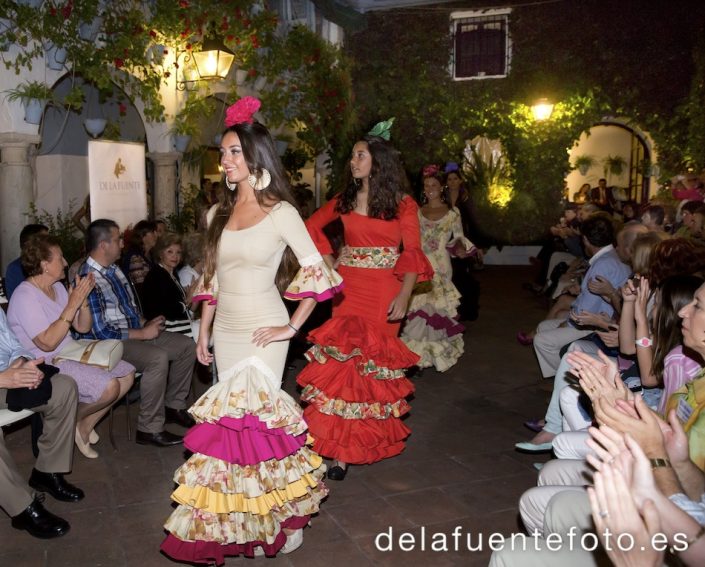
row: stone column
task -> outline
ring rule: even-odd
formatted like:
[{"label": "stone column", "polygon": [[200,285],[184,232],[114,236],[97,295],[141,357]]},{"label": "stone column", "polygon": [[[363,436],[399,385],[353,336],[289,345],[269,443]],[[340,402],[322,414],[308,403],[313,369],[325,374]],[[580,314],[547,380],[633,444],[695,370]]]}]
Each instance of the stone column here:
[{"label": "stone column", "polygon": [[28,223],[29,204],[33,199],[34,176],[28,157],[28,151],[30,146],[41,143],[41,136],[36,135],[5,132],[0,134],[0,264],[3,276],[7,265],[19,255],[19,234],[23,226]]},{"label": "stone column", "polygon": [[163,218],[176,212],[176,191],[178,190],[179,172],[179,161],[182,155],[182,152],[151,152],[146,155],[154,163],[154,174],[153,178],[154,188],[154,201],[153,205],[155,218]]}]

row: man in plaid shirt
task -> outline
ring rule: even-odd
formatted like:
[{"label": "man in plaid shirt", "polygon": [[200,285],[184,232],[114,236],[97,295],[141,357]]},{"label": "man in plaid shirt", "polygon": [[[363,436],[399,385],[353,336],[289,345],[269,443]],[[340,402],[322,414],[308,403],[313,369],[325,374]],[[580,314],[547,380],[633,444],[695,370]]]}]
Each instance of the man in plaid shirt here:
[{"label": "man in plaid shirt", "polygon": [[90,272],[94,274],[96,284],[88,299],[93,321],[92,331],[83,338],[118,339],[123,340],[124,350],[123,359],[132,364],[142,373],[140,388],[140,408],[136,437],[137,443],[168,446],[180,443],[183,437],[164,430],[165,421],[171,421],[188,428],[195,423],[185,409],[196,357],[195,342],[182,334],[164,332],[165,321],[163,316],[145,322],[137,303],[134,291],[123,272],[115,263],[121,255],[122,241],[118,225],[112,220],[100,219],[91,223],[86,234],[87,260],[80,266],[79,273],[82,277]]}]

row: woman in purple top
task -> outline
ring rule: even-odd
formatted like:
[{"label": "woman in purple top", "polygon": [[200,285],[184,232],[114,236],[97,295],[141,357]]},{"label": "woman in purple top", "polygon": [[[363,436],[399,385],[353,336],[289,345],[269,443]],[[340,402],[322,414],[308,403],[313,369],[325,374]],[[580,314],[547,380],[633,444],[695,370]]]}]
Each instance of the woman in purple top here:
[{"label": "woman in purple top", "polygon": [[86,333],[91,328],[92,320],[86,299],[95,284],[92,275],[77,278],[74,286],[69,294],[62,283],[66,265],[58,239],[42,233],[31,238],[23,248],[21,257],[22,265],[28,277],[16,290],[9,305],[8,312],[9,325],[21,344],[36,356],[58,367],[62,373],[73,377],[78,386],[79,398],[76,432],[76,445],[84,456],[95,459],[99,454],[89,445],[96,443],[99,439],[93,428],[114,403],[128,391],[134,380],[134,367],[122,360],[110,371],[78,362],[53,359],[72,339],[69,331],[72,327],[77,331]]}]

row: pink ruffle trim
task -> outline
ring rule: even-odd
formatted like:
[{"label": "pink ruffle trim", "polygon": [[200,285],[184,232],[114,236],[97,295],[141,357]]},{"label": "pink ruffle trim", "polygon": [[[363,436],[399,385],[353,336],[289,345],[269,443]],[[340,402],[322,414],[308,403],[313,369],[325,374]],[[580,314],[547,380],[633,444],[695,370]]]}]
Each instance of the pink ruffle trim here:
[{"label": "pink ruffle trim", "polygon": [[[225,557],[243,555],[247,557],[254,557],[254,551],[256,547],[262,547],[266,556],[273,557],[285,543],[288,536],[281,530],[272,544],[258,541],[241,544],[222,544],[211,541],[182,541],[169,533],[161,545],[161,551],[172,559],[182,562],[201,564],[215,563],[221,566],[225,561]],[[282,529],[303,529],[308,523],[311,516],[290,517],[281,524]]]},{"label": "pink ruffle trim", "polygon": [[251,418],[256,424],[248,423],[248,418],[238,419],[224,417],[216,423],[201,423],[191,428],[184,437],[184,446],[191,451],[219,459],[237,465],[251,465],[272,459],[280,460],[297,452],[306,443],[306,434],[295,436],[288,435],[281,429],[269,429],[255,418]]},{"label": "pink ruffle trim", "polygon": [[448,337],[451,337],[464,332],[465,328],[463,325],[452,319],[450,319],[439,314],[430,315],[422,310],[410,312],[407,318],[410,321],[418,317],[422,318],[426,321],[427,325],[431,327],[435,330],[445,330]]},{"label": "pink ruffle trim", "polygon": [[340,285],[326,290],[320,293],[312,292],[314,291],[306,291],[299,293],[284,292],[284,297],[293,300],[300,300],[306,298],[312,297],[318,302],[326,301],[332,298],[343,290],[344,284],[341,283]]},{"label": "pink ruffle trim", "polygon": [[202,301],[208,301],[210,306],[211,305],[217,305],[217,300],[213,298],[214,297],[210,294],[200,294],[192,297],[192,303],[198,303]]}]

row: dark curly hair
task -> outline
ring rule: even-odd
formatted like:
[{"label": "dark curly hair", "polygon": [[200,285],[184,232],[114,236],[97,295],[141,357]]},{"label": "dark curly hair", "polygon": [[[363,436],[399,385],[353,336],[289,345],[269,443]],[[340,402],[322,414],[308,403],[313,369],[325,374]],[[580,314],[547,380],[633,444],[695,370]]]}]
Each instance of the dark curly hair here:
[{"label": "dark curly hair", "polygon": [[649,281],[652,287],[659,286],[664,279],[671,276],[688,275],[703,271],[705,267],[705,245],[689,238],[670,238],[657,244],[652,251],[649,269]]},{"label": "dark curly hair", "polygon": [[[389,142],[380,137],[367,135],[360,140],[367,144],[372,160],[372,164],[369,177],[369,192],[367,204],[367,213],[369,217],[385,220],[390,220],[396,218],[398,213],[398,205],[404,196],[409,193],[409,183],[401,161],[400,154]],[[360,185],[353,177],[349,166],[345,173],[345,182],[343,190],[339,193],[335,209],[338,213],[345,214],[354,210]]]},{"label": "dark curly hair", "polygon": [[[268,129],[258,122],[236,124],[227,128],[223,133],[223,137],[231,132],[238,136],[244,159],[250,172],[259,177],[263,168],[268,170],[271,176],[271,181],[268,187],[260,191],[254,191],[258,204],[263,208],[279,202],[286,201],[299,211],[296,201],[291,192],[288,180]],[[208,286],[216,271],[218,246],[224,228],[229,220],[238,197],[238,187],[231,191],[226,189],[222,191],[206,235],[204,263],[204,284]],[[287,246],[274,283],[282,294],[300,266],[291,250]]]},{"label": "dark curly hair", "polygon": [[52,252],[52,248],[56,248],[61,249],[61,244],[59,239],[52,235],[44,233],[40,233],[32,236],[25,242],[22,248],[20,261],[23,269],[28,278],[33,276],[40,275],[43,271],[41,265],[41,261],[51,261],[53,256]]}]

